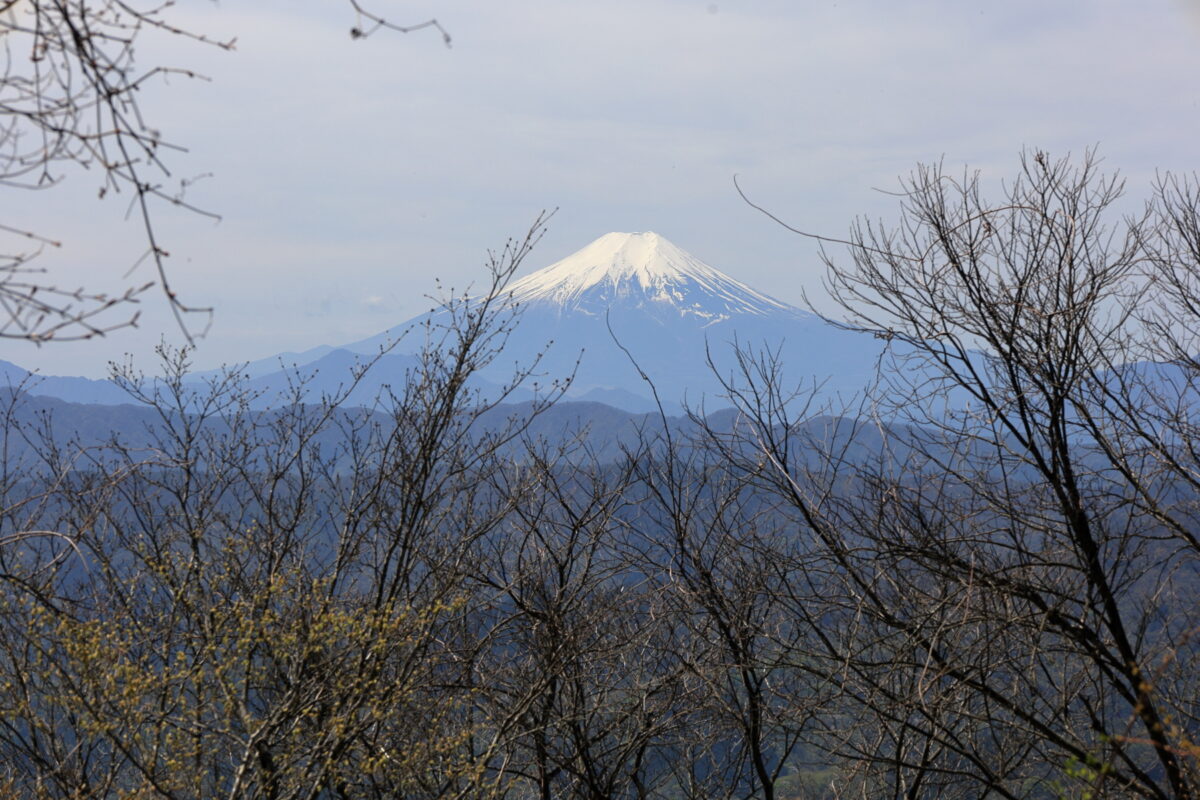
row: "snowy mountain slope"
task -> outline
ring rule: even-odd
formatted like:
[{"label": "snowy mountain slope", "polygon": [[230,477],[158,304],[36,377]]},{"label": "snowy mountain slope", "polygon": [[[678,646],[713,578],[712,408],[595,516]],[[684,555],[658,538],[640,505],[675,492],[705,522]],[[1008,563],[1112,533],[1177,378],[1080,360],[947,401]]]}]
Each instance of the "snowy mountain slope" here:
[{"label": "snowy mountain slope", "polygon": [[725,319],[732,315],[765,315],[796,310],[729,277],[695,258],[656,233],[608,233],[572,255],[516,282],[510,288],[511,300],[520,305],[545,305],[566,312],[603,313],[615,304],[629,303],[645,308],[671,309],[684,316],[695,316],[709,323]]},{"label": "snowy mountain slope", "polygon": [[[656,233],[608,233],[582,249],[511,284],[505,299],[518,319],[500,355],[478,373],[475,387],[488,395],[509,383],[517,366],[537,363],[536,373],[509,399],[525,401],[555,380],[575,375],[568,398],[597,399],[631,412],[655,409],[648,377],[667,411],[674,412],[684,400],[714,409],[727,405],[709,359],[723,377],[736,373],[735,344],[777,352],[786,385],[822,383],[825,398],[854,394],[870,381],[881,345],[878,339],[837,330],[810,313],[781,302],[726,275]],[[297,380],[306,383],[310,402],[348,385],[350,369],[394,343],[362,382],[349,401],[369,405],[376,393],[403,381],[430,328],[434,334],[447,320],[444,312],[431,312],[402,323],[369,338],[338,346],[323,345],[300,353],[285,353],[244,365],[250,388],[261,394],[257,403],[285,402]],[[29,391],[74,401],[108,403],[128,402],[128,396],[108,382],[46,377]],[[0,362],[0,381],[17,385],[28,373]],[[194,373],[197,382],[210,373]]]},{"label": "snowy mountain slope", "polygon": [[[662,399],[672,404],[684,399],[720,404],[721,387],[707,361],[711,355],[719,372],[728,375],[734,366],[733,343],[778,350],[788,382],[823,381],[828,394],[858,392],[871,377],[880,341],[833,329],[816,316],[763,294],[697,259],[657,233],[609,233],[567,257],[512,283],[507,296],[520,319],[501,356],[480,375],[493,383],[504,383],[517,363],[526,364],[542,353],[537,376],[542,383],[575,373],[571,397],[596,392],[631,393],[643,401],[623,404],[633,410],[652,395],[638,368],[650,378]],[[344,348],[359,353],[375,352],[387,342],[401,340],[397,350],[406,351],[405,330],[430,318],[426,315]]]},{"label": "snowy mountain slope", "polygon": [[[529,401],[554,381],[575,376],[566,398],[598,401],[630,412],[655,412],[654,389],[667,413],[676,413],[682,400],[712,411],[728,405],[721,377],[739,380],[738,348],[769,352],[780,368],[784,390],[801,387],[801,403],[812,386],[820,386],[813,412],[826,408],[833,413],[859,413],[845,402],[873,382],[883,340],[834,328],[814,315],[781,302],[722,273],[654,233],[610,233],[569,256],[514,282],[503,300],[517,318],[500,354],[476,373],[472,388],[493,399],[511,383],[516,368],[536,364],[535,373],[506,398],[511,402]],[[338,347],[324,345],[298,353],[285,353],[242,366],[256,408],[291,403],[296,384],[304,384],[306,403],[346,390],[355,367],[380,355],[383,346],[394,342],[348,397],[348,404],[371,406],[379,393],[400,387],[419,361],[414,357],[430,334],[435,338],[449,320],[445,312],[429,312],[363,340]],[[0,384],[36,396],[87,404],[113,405],[131,402],[130,395],[109,381],[38,375],[0,360]],[[1152,386],[1159,382],[1175,391],[1188,384],[1176,363],[1126,365]],[[916,364],[907,364],[903,375],[918,382],[935,379],[936,370],[915,373]],[[967,403],[967,397],[955,392],[945,399],[947,406]],[[190,374],[203,395],[205,373]],[[153,375],[155,365],[139,365]],[[892,343],[893,356],[903,345]]]}]

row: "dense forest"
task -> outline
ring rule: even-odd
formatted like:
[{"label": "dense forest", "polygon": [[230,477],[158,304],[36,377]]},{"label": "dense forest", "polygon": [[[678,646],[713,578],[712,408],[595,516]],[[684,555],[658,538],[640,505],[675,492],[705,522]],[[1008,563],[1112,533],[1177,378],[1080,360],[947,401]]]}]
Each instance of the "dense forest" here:
[{"label": "dense forest", "polygon": [[857,228],[846,265],[829,258],[828,285],[856,328],[892,342],[875,392],[833,415],[766,350],[742,346],[739,372],[722,376],[732,412],[627,418],[620,436],[579,423],[549,426],[557,396],[517,407],[471,389],[470,375],[496,356],[520,312],[503,302],[505,287],[536,239],[536,230],[492,259],[490,292],[451,299],[416,366],[369,410],[341,407],[344,395],[262,411],[234,368],[199,390],[186,381],[188,352],[166,351],[157,381],[126,371],[114,377],[140,407],[104,440],[62,434],[52,407],[29,413],[30,396],[6,394],[0,527],[0,795],[35,798],[560,798],[1195,797],[1200,790],[1200,602],[1195,340],[1200,314],[1200,196],[1194,183],[1165,178],[1141,215],[1117,216],[1120,180],[1081,163],[1029,153],[1001,203],[986,204],[976,182],[929,168],[913,173],[899,229]]}]

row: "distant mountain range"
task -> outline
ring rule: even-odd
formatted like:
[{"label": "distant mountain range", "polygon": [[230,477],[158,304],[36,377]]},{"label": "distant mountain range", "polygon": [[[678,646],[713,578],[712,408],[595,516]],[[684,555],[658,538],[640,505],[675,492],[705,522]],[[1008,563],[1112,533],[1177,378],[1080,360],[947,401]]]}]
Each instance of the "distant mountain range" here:
[{"label": "distant mountain range", "polygon": [[[509,397],[516,402],[527,400],[555,379],[575,374],[568,399],[594,401],[635,413],[655,409],[650,381],[669,412],[676,412],[684,401],[714,409],[727,405],[717,374],[727,376],[736,371],[733,343],[775,352],[787,383],[820,382],[825,397],[854,394],[868,385],[881,345],[875,338],[832,328],[816,316],[761,293],[706,264],[655,233],[609,233],[566,258],[512,283],[505,297],[520,317],[498,358],[477,373],[476,388],[489,395],[511,382],[516,365],[529,363],[541,353],[537,373]],[[287,401],[298,377],[307,381],[307,398],[313,399],[347,385],[354,365],[379,357],[348,401],[367,406],[380,391],[403,382],[405,373],[416,365],[424,324],[443,325],[445,311],[434,311],[400,323],[367,339],[338,346],[329,345],[250,362],[243,367],[251,387],[262,394],[261,405]],[[27,392],[74,402],[111,404],[129,401],[122,391],[108,382],[66,377],[30,377],[25,369],[0,361],[0,384],[24,385]]]},{"label": "distant mountain range", "polygon": [[[140,405],[74,403],[51,397],[22,394],[0,387],[0,411],[8,423],[0,427],[0,446],[8,469],[33,472],[45,469],[52,455],[77,458],[80,452],[88,452],[81,465],[122,448],[149,455],[159,451],[162,442],[171,440],[166,420],[179,418]],[[475,421],[472,431],[480,436],[505,429],[515,421],[528,423],[523,436],[507,445],[508,453],[515,459],[527,458],[526,441],[543,441],[554,447],[567,445],[565,460],[581,459],[614,464],[644,446],[661,447],[664,430],[670,430],[679,445],[700,434],[700,424],[717,435],[726,435],[747,424],[733,408],[717,410],[702,420],[685,416],[662,417],[657,413],[634,413],[596,402],[564,401],[545,409],[528,402],[494,406]],[[789,432],[813,456],[813,468],[820,466],[821,453],[835,452],[850,463],[877,459],[884,452],[885,440],[880,426],[837,416],[815,416],[805,420]],[[326,425],[312,442],[327,454],[335,453],[345,444],[344,431],[352,426]],[[200,423],[192,416],[194,428],[219,439],[229,433],[226,421],[217,414]],[[390,418],[386,411],[346,408],[338,412],[345,421],[361,415],[386,427]],[[891,425],[886,446],[893,456],[910,429]],[[271,417],[288,411],[267,409],[249,412],[265,431],[273,430]],[[269,435],[256,446],[273,446]]]}]

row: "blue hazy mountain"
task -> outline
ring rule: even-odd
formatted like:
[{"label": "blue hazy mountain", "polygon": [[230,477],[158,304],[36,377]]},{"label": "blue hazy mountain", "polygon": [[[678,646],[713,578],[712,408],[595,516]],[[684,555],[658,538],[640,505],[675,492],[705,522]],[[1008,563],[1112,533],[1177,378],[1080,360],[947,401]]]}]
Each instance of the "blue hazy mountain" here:
[{"label": "blue hazy mountain", "polygon": [[108,379],[97,380],[80,377],[56,376],[43,376],[7,361],[0,361],[0,388],[9,387],[32,395],[56,398],[76,403],[87,404],[115,405],[133,402],[127,393]]},{"label": "blue hazy mountain", "polygon": [[[575,374],[567,398],[601,402],[635,413],[655,410],[654,389],[668,414],[678,411],[683,400],[713,409],[726,405],[719,376],[737,373],[734,344],[775,353],[786,384],[823,382],[823,396],[831,400],[861,391],[872,378],[881,340],[831,327],[817,316],[759,292],[699,260],[656,233],[607,233],[572,255],[513,282],[502,299],[518,317],[501,354],[477,373],[475,387],[485,395],[496,395],[512,381],[515,365],[528,365],[541,354],[536,373],[507,398],[513,403],[528,400],[554,380]],[[313,401],[349,385],[354,367],[378,358],[348,400],[366,406],[379,391],[399,386],[415,366],[427,332],[443,329],[448,321],[446,311],[433,311],[400,323],[364,340],[284,353],[242,366],[262,406],[290,400],[296,382],[306,383],[305,400]],[[106,381],[41,376],[24,391],[81,403],[128,403],[125,393]],[[0,369],[0,383],[16,385],[29,374],[17,366]],[[210,373],[195,373],[198,381]]]},{"label": "blue hazy mountain", "polygon": [[[633,413],[656,413],[652,384],[667,414],[677,414],[684,400],[712,411],[728,405],[718,375],[737,374],[733,343],[775,353],[785,386],[822,384],[821,394],[811,411],[857,414],[845,401],[871,384],[884,342],[872,336],[837,329],[815,315],[764,294],[715,269],[655,233],[609,233],[570,256],[513,282],[501,300],[517,317],[502,353],[477,373],[473,387],[486,396],[496,397],[512,380],[514,368],[543,354],[535,375],[505,398],[511,403],[527,402],[553,380],[575,375],[566,399],[601,403]],[[420,365],[419,352],[429,333],[444,330],[449,320],[444,310],[416,316],[360,341],[284,353],[242,366],[248,388],[257,393],[256,408],[283,405],[295,399],[293,387],[302,382],[305,402],[342,394],[367,362],[374,362],[345,401],[350,405],[370,406],[380,393],[398,389]],[[126,392],[108,381],[37,375],[7,362],[0,362],[0,386],[19,387],[25,393],[77,403],[110,405],[131,402]],[[1120,371],[1144,385],[1170,391],[1188,383],[1177,364],[1138,363]],[[919,364],[903,366],[902,377],[922,381]],[[945,404],[962,406],[967,400],[961,392],[948,394]]]},{"label": "blue hazy mountain", "polygon": [[[766,295],[709,266],[656,233],[608,233],[572,255],[512,283],[505,297],[520,317],[500,357],[479,373],[481,378],[499,386],[511,378],[513,366],[543,354],[538,370],[541,383],[575,373],[568,397],[602,401],[634,412],[651,409],[651,382],[668,409],[685,400],[719,408],[723,389],[709,362],[710,356],[720,375],[735,371],[734,344],[776,351],[787,383],[822,381],[825,396],[858,392],[870,381],[881,345],[878,339],[833,328],[817,316]],[[406,341],[422,337],[404,334],[436,319],[439,311],[397,325],[367,339],[341,346],[348,351],[368,354],[399,340],[394,352],[406,352]]]}]

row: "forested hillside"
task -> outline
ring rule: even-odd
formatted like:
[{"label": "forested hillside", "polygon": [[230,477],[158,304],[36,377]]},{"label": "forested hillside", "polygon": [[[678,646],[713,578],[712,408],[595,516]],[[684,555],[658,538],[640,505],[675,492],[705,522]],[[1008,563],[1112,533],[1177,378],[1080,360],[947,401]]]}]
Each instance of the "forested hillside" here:
[{"label": "forested hillside", "polygon": [[367,412],[341,409],[338,396],[266,412],[253,408],[235,371],[196,394],[176,353],[152,393],[127,385],[142,407],[118,412],[148,423],[139,437],[87,444],[38,432],[43,416],[8,414],[0,555],[0,788],[13,797],[443,798],[1194,797],[1200,784],[1200,650],[1194,343],[1200,197],[1193,183],[1164,181],[1144,221],[1112,219],[1119,184],[1092,165],[1031,154],[1003,202],[985,206],[970,184],[957,195],[936,168],[914,175],[901,234],[860,229],[847,267],[830,260],[830,285],[862,330],[906,344],[857,416],[829,416],[788,389],[786,365],[749,348],[723,386],[735,410],[709,417],[624,416],[587,434],[589,407],[555,406],[555,395],[517,408],[482,399],[467,379],[500,353],[511,310],[499,299],[531,241],[514,243],[493,265],[494,293],[450,301],[448,320],[402,385]]}]

